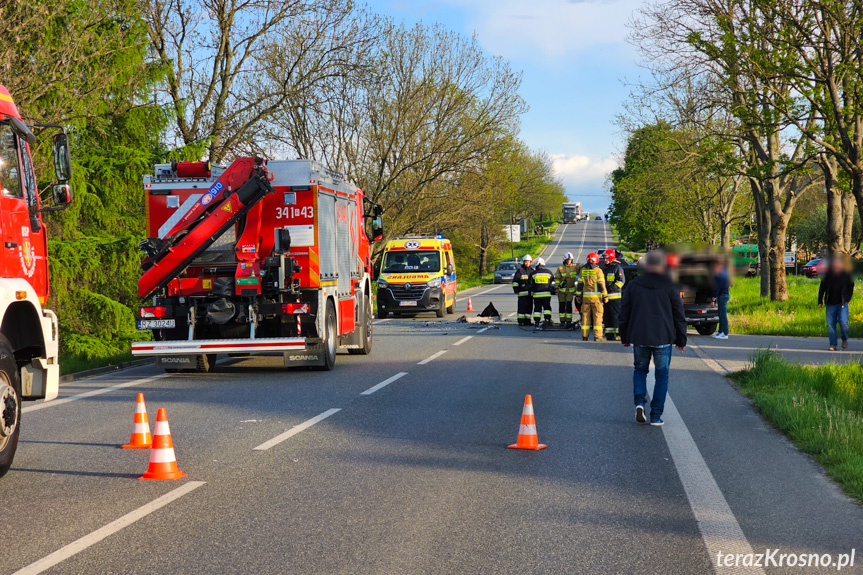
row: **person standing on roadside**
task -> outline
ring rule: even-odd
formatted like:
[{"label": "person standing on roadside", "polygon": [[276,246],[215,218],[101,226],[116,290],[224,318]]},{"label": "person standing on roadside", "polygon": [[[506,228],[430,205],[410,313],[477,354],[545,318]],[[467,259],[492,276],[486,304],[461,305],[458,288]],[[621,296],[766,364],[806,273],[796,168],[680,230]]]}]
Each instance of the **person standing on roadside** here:
[{"label": "person standing on roadside", "polygon": [[651,359],[655,368],[655,383],[649,419],[650,425],[663,426],[662,415],[667,394],[672,345],[683,353],[687,342],[687,325],[679,290],[667,275],[666,255],[661,251],[655,249],[644,256],[644,274],[630,281],[623,295],[619,318],[620,339],[625,347],[633,346],[634,360],[633,387],[637,422],[644,423],[648,421],[645,411],[647,400],[647,387],[646,382]]},{"label": "person standing on roadside", "polygon": [[840,327],[842,342],[842,349],[847,349],[849,333],[849,304],[853,296],[854,282],[849,271],[850,265],[847,256],[843,258],[834,256],[831,261],[827,272],[821,281],[818,296],[818,308],[826,307],[826,317],[828,326],[829,346],[829,351],[837,351],[837,323]]},{"label": "person standing on roadside", "polygon": [[533,300],[533,319],[536,327],[539,327],[542,321],[549,328],[552,324],[551,297],[556,294],[555,274],[545,267],[545,260],[539,256],[536,260],[536,264],[530,276],[530,290]]},{"label": "person standing on roadside", "polygon": [[573,261],[573,253],[567,252],[564,257],[563,264],[557,268],[555,275],[555,279],[558,291],[559,309],[559,317],[561,325],[565,328],[571,327],[573,320],[573,300],[575,296],[576,286],[579,268]]},{"label": "person standing on roadside", "polygon": [[723,258],[717,258],[713,265],[714,277],[714,284],[713,303],[718,307],[719,321],[718,331],[711,336],[716,339],[728,339],[729,333],[729,329],[727,311],[727,306],[730,299],[730,279],[727,265]]},{"label": "person standing on roadside", "polygon": [[512,285],[514,292],[517,296],[517,317],[518,325],[523,326],[530,326],[533,304],[530,289],[530,279],[532,272],[531,266],[532,262],[532,256],[528,254],[523,257],[522,264],[516,271],[514,275]]},{"label": "person standing on roadside", "polygon": [[608,296],[608,300],[604,307],[603,318],[605,337],[607,341],[614,341],[617,337],[619,333],[619,312],[623,289],[625,281],[625,275],[622,267],[617,261],[616,251],[612,249],[607,249],[603,255],[604,263],[602,267],[605,276],[605,280]]},{"label": "person standing on roadside", "polygon": [[581,328],[583,341],[588,341],[591,329],[593,331],[595,341],[600,341],[603,333],[603,306],[608,301],[608,297],[603,270],[599,267],[599,255],[595,252],[591,252],[587,258],[587,262],[581,269],[579,275],[579,285],[576,291],[576,296],[581,316]]}]

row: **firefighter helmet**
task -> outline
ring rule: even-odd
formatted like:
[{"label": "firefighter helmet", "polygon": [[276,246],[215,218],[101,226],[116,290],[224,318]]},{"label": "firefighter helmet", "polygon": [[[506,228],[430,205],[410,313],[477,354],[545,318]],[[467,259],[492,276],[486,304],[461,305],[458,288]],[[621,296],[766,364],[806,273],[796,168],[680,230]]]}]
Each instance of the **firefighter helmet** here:
[{"label": "firefighter helmet", "polygon": [[615,250],[611,249],[607,249],[604,254],[607,262],[611,263],[616,261],[616,255]]},{"label": "firefighter helmet", "polygon": [[543,258],[539,257],[536,260],[536,265],[539,266],[544,266],[545,262],[545,261]]},{"label": "firefighter helmet", "polygon": [[528,254],[523,257],[522,261],[525,262],[529,261],[533,261],[532,255]]},{"label": "firefighter helmet", "polygon": [[587,257],[587,261],[590,263],[599,263],[599,257],[597,253],[595,252],[591,252]]},{"label": "firefighter helmet", "polygon": [[568,260],[572,260],[573,259],[573,255],[571,252],[567,252],[564,256],[563,261],[564,259],[564,262]]}]

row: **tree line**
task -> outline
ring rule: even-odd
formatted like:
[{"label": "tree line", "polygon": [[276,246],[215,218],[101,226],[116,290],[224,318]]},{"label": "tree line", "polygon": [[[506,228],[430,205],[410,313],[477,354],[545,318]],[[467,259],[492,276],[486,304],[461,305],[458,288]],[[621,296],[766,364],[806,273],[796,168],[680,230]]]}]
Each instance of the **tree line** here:
[{"label": "tree line", "polygon": [[[520,118],[528,106],[519,93],[521,75],[504,60],[486,55],[475,38],[457,34],[438,25],[403,25],[344,0],[41,0],[35,4],[11,0],[0,5],[0,35],[10,40],[0,45],[0,80],[12,95],[26,120],[67,125],[72,133],[75,201],[68,211],[46,216],[50,237],[52,305],[60,316],[63,353],[93,357],[124,353],[137,335],[134,328],[140,256],[134,247],[144,234],[142,177],[157,162],[207,159],[220,164],[239,156],[257,154],[273,159],[310,157],[347,176],[384,207],[388,235],[443,233],[454,238],[464,269],[487,271],[491,252],[504,238],[502,224],[556,212],[566,197],[545,153],[528,148],[519,138]],[[50,159],[47,138],[34,149],[38,175],[48,180]]]},{"label": "tree line", "polygon": [[[761,294],[779,302],[788,299],[783,255],[794,240],[805,242],[807,250],[854,254],[859,248],[859,223],[863,202],[863,53],[859,41],[863,27],[863,4],[833,0],[664,0],[642,7],[631,23],[630,41],[638,47],[648,78],[635,82],[620,124],[629,137],[623,167],[609,177],[613,195],[612,219],[637,241],[704,241],[728,246],[731,227],[756,236],[762,265]],[[648,214],[651,203],[662,212]]]}]

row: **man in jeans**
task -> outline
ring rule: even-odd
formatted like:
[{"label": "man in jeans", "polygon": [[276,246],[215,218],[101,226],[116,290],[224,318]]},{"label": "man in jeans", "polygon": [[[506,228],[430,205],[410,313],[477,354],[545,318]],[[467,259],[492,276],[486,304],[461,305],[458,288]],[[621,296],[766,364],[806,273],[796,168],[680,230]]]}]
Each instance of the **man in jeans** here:
[{"label": "man in jeans", "polygon": [[619,318],[620,338],[625,347],[634,346],[634,365],[633,384],[636,409],[636,421],[643,423],[647,422],[645,411],[647,399],[647,378],[652,357],[655,369],[655,383],[650,412],[650,425],[663,426],[662,414],[667,393],[672,345],[682,352],[685,348],[687,340],[686,332],[687,326],[679,290],[666,274],[666,255],[657,249],[648,253],[644,259],[644,273],[628,283],[623,295]]},{"label": "man in jeans", "polygon": [[835,257],[831,260],[829,269],[820,284],[818,298],[819,309],[826,304],[826,317],[828,325],[829,345],[829,351],[837,351],[837,322],[840,326],[843,350],[848,348],[849,303],[853,295],[854,283],[848,270],[850,263],[845,259]]},{"label": "man in jeans", "polygon": [[729,329],[727,311],[727,306],[730,299],[730,293],[729,289],[730,283],[728,269],[724,258],[718,258],[714,263],[714,285],[713,303],[717,306],[719,315],[719,324],[718,331],[712,337],[716,339],[728,339]]}]

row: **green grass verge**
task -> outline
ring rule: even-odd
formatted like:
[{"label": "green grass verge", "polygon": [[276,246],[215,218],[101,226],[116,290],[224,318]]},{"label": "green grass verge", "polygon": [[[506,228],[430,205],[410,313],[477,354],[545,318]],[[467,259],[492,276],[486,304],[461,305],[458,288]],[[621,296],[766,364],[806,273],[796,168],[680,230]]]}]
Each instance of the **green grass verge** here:
[{"label": "green grass verge", "polygon": [[730,376],[770,423],[790,438],[799,449],[810,455],[825,468],[828,475],[841,485],[848,495],[863,503],[863,367],[858,361],[840,365],[830,364],[814,367],[786,362],[775,352],[760,350],[753,355],[751,368]]},{"label": "green grass verge", "polygon": [[[819,279],[811,279],[800,276],[788,276],[789,301],[781,302],[774,302],[760,296],[760,281],[758,277],[736,279],[731,289],[731,298],[728,308],[731,333],[795,336],[806,337],[827,337],[827,328],[824,310],[817,307]],[[858,291],[857,297],[850,303],[850,337],[863,337],[863,298]]]},{"label": "green grass verge", "polygon": [[60,358],[60,369],[61,375],[69,374],[131,361],[135,359],[130,352],[118,354],[104,357],[90,358],[79,356],[66,356]]}]

